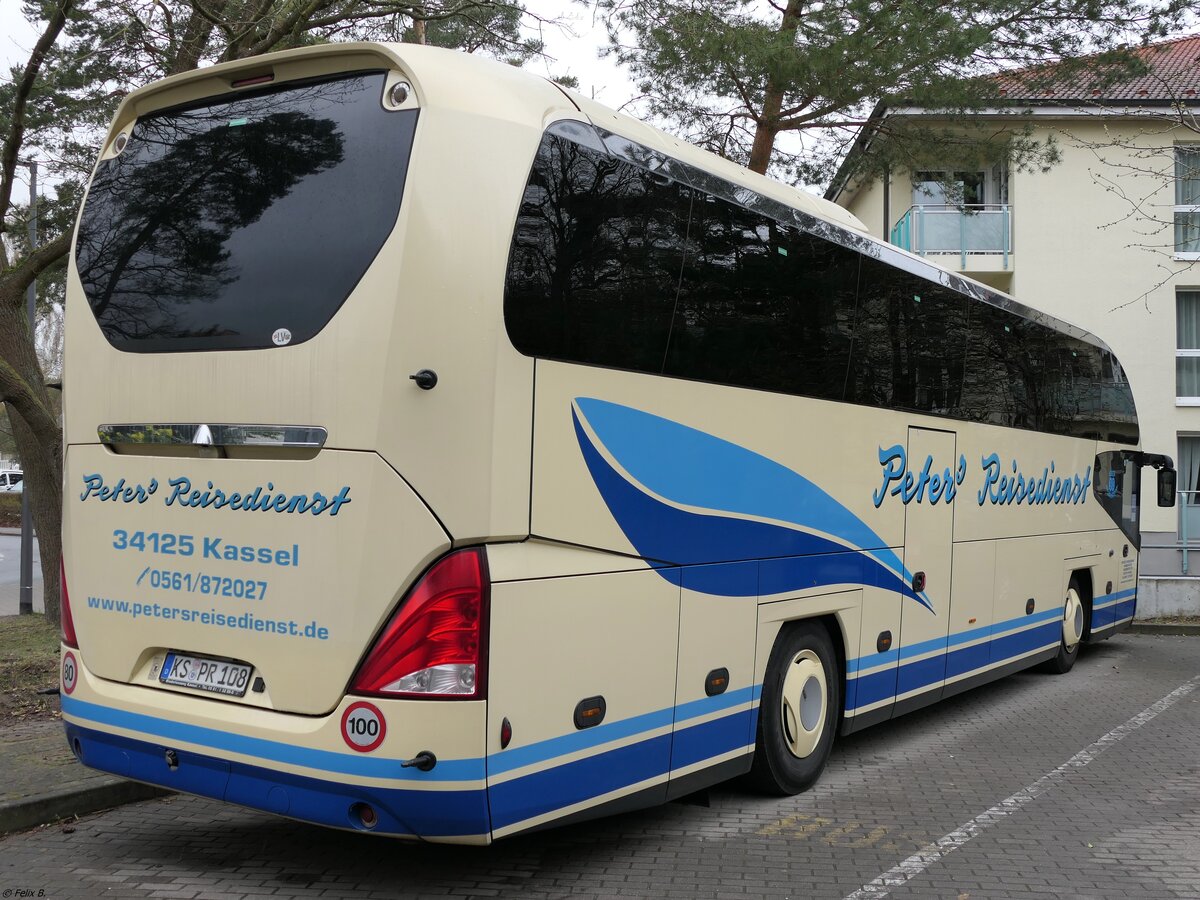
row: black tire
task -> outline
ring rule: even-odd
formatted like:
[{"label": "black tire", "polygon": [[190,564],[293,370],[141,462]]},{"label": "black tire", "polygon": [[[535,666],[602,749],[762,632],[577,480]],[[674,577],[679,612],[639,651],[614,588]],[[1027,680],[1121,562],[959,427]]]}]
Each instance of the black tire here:
[{"label": "black tire", "polygon": [[1070,580],[1064,600],[1062,626],[1062,634],[1057,655],[1045,664],[1044,669],[1053,674],[1065,674],[1071,670],[1075,663],[1086,627],[1087,603],[1080,579],[1074,574]]},{"label": "black tire", "polygon": [[836,655],[828,631],[819,623],[799,622],[784,626],[775,642],[768,664],[760,702],[754,760],[747,780],[755,789],[774,795],[792,795],[805,790],[815,783],[829,758],[834,739],[841,702],[840,681],[836,666]]}]

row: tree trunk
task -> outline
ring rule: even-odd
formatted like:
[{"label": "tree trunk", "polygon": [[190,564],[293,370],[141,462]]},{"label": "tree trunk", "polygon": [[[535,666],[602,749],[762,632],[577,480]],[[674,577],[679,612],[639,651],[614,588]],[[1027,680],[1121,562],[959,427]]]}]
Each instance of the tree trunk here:
[{"label": "tree trunk", "polygon": [[61,615],[59,578],[62,547],[62,497],[61,436],[58,441],[53,465],[48,464],[48,454],[20,415],[10,403],[7,408],[24,474],[24,492],[29,502],[39,550],[46,616],[51,622],[58,623]]},{"label": "tree trunk", "polygon": [[[764,116],[760,119],[756,129],[748,166],[750,170],[761,174],[765,174],[770,161],[777,132],[773,127],[773,121],[767,118],[767,112],[764,108]],[[782,94],[777,91],[773,109],[776,115],[781,107]],[[768,95],[768,101],[772,98]]]},{"label": "tree trunk", "polygon": [[[784,97],[784,90],[773,77],[768,77],[764,95],[762,111],[756,119],[756,128],[749,161],[748,169],[765,175],[770,160],[776,136],[779,132],[780,114]],[[799,24],[802,0],[789,0],[781,21],[779,31],[781,35],[794,36]]]},{"label": "tree trunk", "polygon": [[39,366],[25,310],[24,286],[11,275],[0,280],[0,399],[5,400],[24,474],[24,490],[28,496],[40,550],[47,617],[56,623],[60,620],[59,569],[61,557],[62,432]]},{"label": "tree trunk", "polygon": [[[208,45],[210,37],[215,27],[211,21],[193,10],[184,26],[180,39],[177,57],[169,63],[166,74],[173,75],[189,71],[197,68]],[[226,5],[226,0],[215,0],[210,5],[209,11],[215,15],[221,15]]]}]

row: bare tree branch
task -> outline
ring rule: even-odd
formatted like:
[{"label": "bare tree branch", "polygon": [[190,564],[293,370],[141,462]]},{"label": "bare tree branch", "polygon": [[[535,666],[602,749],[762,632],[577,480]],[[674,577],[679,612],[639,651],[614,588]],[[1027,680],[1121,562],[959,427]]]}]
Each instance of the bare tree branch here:
[{"label": "bare tree branch", "polygon": [[31,53],[17,88],[8,132],[5,136],[3,148],[0,152],[0,236],[5,232],[7,215],[11,201],[15,169],[19,150],[24,138],[27,105],[46,57],[65,25],[67,14],[75,0],[60,0],[59,4]]},{"label": "bare tree branch", "polygon": [[40,246],[21,260],[19,265],[9,270],[0,271],[6,290],[11,289],[19,293],[23,291],[44,272],[69,252],[73,233],[69,231]]}]

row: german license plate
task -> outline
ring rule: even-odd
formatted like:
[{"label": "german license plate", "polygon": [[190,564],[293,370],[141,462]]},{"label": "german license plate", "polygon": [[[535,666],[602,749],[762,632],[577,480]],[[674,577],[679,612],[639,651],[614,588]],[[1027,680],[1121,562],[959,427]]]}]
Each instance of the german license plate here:
[{"label": "german license plate", "polygon": [[246,664],[169,652],[166,657],[159,678],[160,682],[220,694],[240,697],[244,695],[249,684],[252,667]]}]

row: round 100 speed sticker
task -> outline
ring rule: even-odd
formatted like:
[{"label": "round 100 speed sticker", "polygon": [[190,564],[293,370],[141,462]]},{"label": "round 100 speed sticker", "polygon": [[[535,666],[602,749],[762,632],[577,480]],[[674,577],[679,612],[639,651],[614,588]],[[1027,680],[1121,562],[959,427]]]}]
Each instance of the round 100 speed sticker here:
[{"label": "round 100 speed sticker", "polygon": [[69,651],[63,656],[62,669],[62,683],[63,689],[68,695],[72,693],[76,686],[78,677],[78,663],[73,653]]},{"label": "round 100 speed sticker", "polygon": [[366,752],[374,750],[383,742],[386,732],[386,725],[382,712],[371,703],[359,701],[352,704],[344,712],[341,723],[342,736],[349,747],[357,751]]}]

